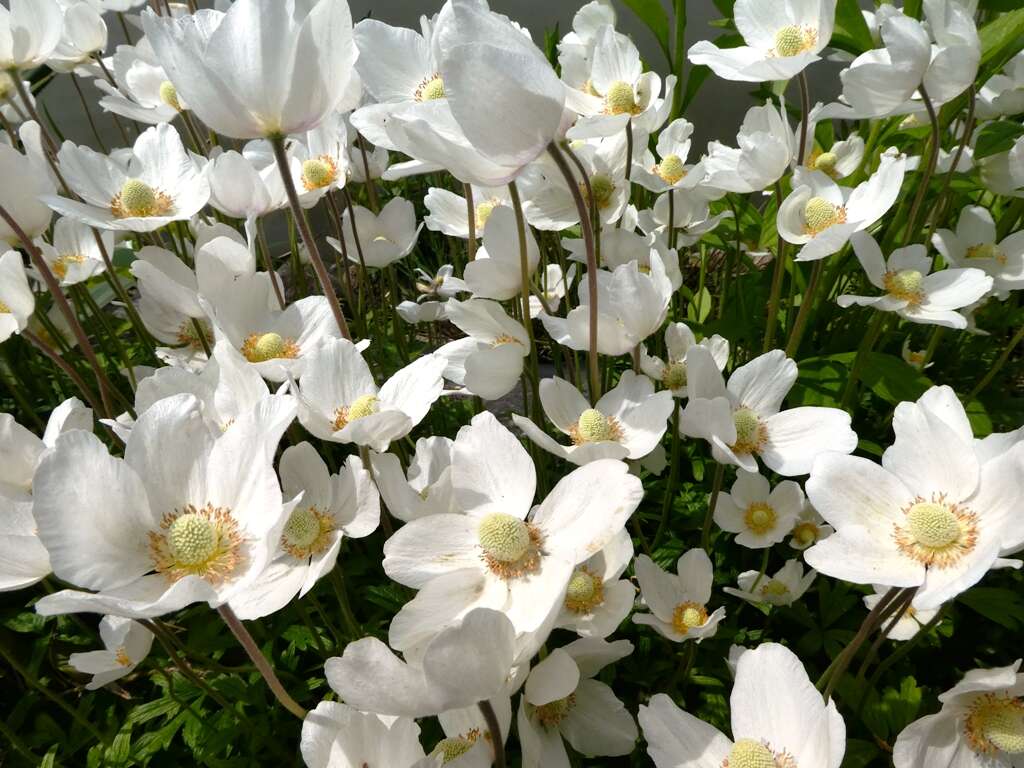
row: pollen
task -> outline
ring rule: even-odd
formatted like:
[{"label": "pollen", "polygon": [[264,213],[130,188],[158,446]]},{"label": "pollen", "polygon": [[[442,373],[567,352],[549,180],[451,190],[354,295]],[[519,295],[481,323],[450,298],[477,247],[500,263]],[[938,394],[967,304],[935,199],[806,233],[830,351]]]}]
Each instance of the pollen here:
[{"label": "pollen", "polygon": [[692,629],[701,627],[707,622],[708,614],[705,606],[695,602],[687,601],[677,605],[673,611],[672,626],[680,635],[686,635]]},{"label": "pollen", "polygon": [[306,507],[293,510],[282,533],[281,547],[296,558],[301,560],[323,552],[331,545],[331,534],[335,528],[334,518],[325,511],[316,507]]},{"label": "pollen", "polygon": [[432,755],[441,757],[441,765],[449,763],[465,754],[473,747],[475,742],[461,736],[456,736],[443,739],[436,745]]},{"label": "pollen", "polygon": [[634,115],[642,111],[638,106],[635,100],[633,86],[623,81],[615,81],[608,88],[605,98],[605,113],[611,115],[629,114]]},{"label": "pollen", "polygon": [[434,73],[431,77],[424,79],[415,91],[415,100],[421,102],[442,99],[446,96],[443,80],[439,73]]},{"label": "pollen", "polygon": [[837,177],[836,166],[838,159],[836,153],[830,151],[828,152],[822,152],[812,159],[810,166],[816,170],[821,171],[833,178]]},{"label": "pollen", "polygon": [[574,692],[567,697],[536,707],[534,711],[534,715],[537,721],[543,726],[548,729],[556,728],[569,714],[576,705],[576,697]]},{"label": "pollen", "polygon": [[805,522],[795,526],[792,531],[792,537],[800,547],[808,547],[817,541],[819,533],[818,526],[813,523]]},{"label": "pollen", "polygon": [[326,187],[333,183],[338,177],[337,166],[333,159],[325,155],[314,158],[308,159],[302,164],[302,180],[306,191],[312,191]]},{"label": "pollen", "polygon": [[760,587],[761,594],[767,598],[780,598],[784,597],[790,593],[789,587],[784,583],[776,579],[770,579]]},{"label": "pollen", "polygon": [[728,756],[722,763],[723,768],[796,768],[795,760],[787,753],[777,754],[766,744],[750,739],[740,739],[733,746]]},{"label": "pollen", "polygon": [[161,83],[158,92],[160,100],[166,105],[177,111],[182,111],[176,88],[172,82],[166,80]]},{"label": "pollen", "polygon": [[966,258],[971,259],[991,259],[1002,265],[1006,265],[1008,259],[1005,253],[995,243],[987,243],[973,245],[966,250]]},{"label": "pollen", "polygon": [[482,202],[476,206],[474,215],[476,227],[478,232],[484,227],[495,209],[500,205],[500,201],[496,198],[492,198]]},{"label": "pollen", "polygon": [[896,524],[894,530],[894,541],[904,554],[929,567],[941,569],[954,565],[975,548],[978,535],[976,514],[958,505],[946,503],[944,495],[938,495],[929,501],[919,498],[904,510],[905,518],[903,524]]},{"label": "pollen", "polygon": [[242,561],[242,539],[236,522],[228,509],[208,504],[200,509],[189,504],[182,510],[163,516],[159,532],[149,532],[149,547],[156,571],[164,574],[172,583],[186,576],[198,576],[211,583],[220,583],[232,574]]},{"label": "pollen", "polygon": [[924,300],[924,294],[921,288],[923,280],[923,275],[919,270],[906,269],[897,271],[888,271],[883,278],[883,285],[887,293],[892,297],[906,301],[912,305],[918,305]]},{"label": "pollen", "polygon": [[742,407],[733,412],[733,418],[737,436],[734,444],[729,447],[737,454],[752,454],[760,451],[767,440],[767,428],[761,420],[757,413],[748,407]]},{"label": "pollen", "polygon": [[774,52],[778,57],[792,57],[812,49],[817,39],[817,32],[809,28],[803,28],[793,25],[781,28],[776,34]]},{"label": "pollen", "polygon": [[69,266],[72,264],[80,264],[85,262],[85,256],[78,254],[66,254],[58,257],[54,262],[52,266],[53,272],[58,278],[62,279],[66,278]]},{"label": "pollen", "polygon": [[333,425],[335,431],[340,431],[351,422],[379,412],[379,398],[374,394],[367,394],[356,398],[350,405],[340,407],[335,411]]},{"label": "pollen", "polygon": [[128,655],[124,646],[119,646],[115,652],[115,660],[118,665],[122,667],[127,667],[131,666],[133,662]]},{"label": "pollen", "polygon": [[661,163],[656,166],[655,171],[658,176],[668,184],[673,185],[685,177],[687,173],[682,160],[678,155],[672,154],[662,159]]},{"label": "pollen", "polygon": [[685,363],[681,361],[677,361],[666,365],[662,374],[662,382],[665,387],[673,391],[683,389],[687,384],[687,371]]},{"label": "pollen", "polygon": [[284,338],[275,332],[270,332],[261,334],[252,334],[244,340],[241,350],[242,354],[249,362],[260,363],[275,359],[293,359],[298,357],[299,349],[294,340]]},{"label": "pollen", "polygon": [[588,204],[588,206],[595,203],[598,209],[602,209],[607,208],[610,204],[614,195],[615,189],[615,185],[611,178],[602,174],[594,175],[590,180],[590,188],[591,196],[588,197],[586,185],[581,181],[579,187],[582,196]]},{"label": "pollen", "polygon": [[111,212],[118,218],[143,218],[167,215],[173,206],[172,201],[163,193],[138,179],[130,179],[125,181],[121,189],[111,202]]},{"label": "pollen", "polygon": [[7,304],[0,300],[0,314],[11,314],[11,309]]},{"label": "pollen", "polygon": [[763,502],[753,502],[746,510],[744,516],[744,523],[748,530],[757,535],[763,535],[773,529],[777,521],[777,514],[772,506]]},{"label": "pollen", "polygon": [[804,229],[805,234],[815,236],[835,225],[846,222],[846,209],[842,206],[838,206],[821,197],[812,197],[806,203],[804,209],[804,218],[805,222]]},{"label": "pollen", "polygon": [[592,572],[585,566],[580,566],[573,574],[568,585],[564,604],[566,609],[575,614],[588,614],[604,602],[604,589],[603,582],[600,576]]},{"label": "pollen", "polygon": [[535,572],[540,567],[541,553],[541,537],[539,531],[533,526],[514,516],[503,513],[491,513],[480,521],[477,531],[479,544],[482,551],[481,557],[492,572],[500,578],[507,580]]},{"label": "pollen", "polygon": [[977,753],[988,755],[995,755],[1001,753],[1009,755],[1024,755],[1024,700],[988,693],[974,699],[964,723],[965,734],[972,749]]},{"label": "pollen", "polygon": [[597,442],[619,442],[622,438],[622,429],[615,417],[606,417],[599,411],[595,409],[587,409],[580,416],[576,425],[570,429],[570,435],[575,445]]}]

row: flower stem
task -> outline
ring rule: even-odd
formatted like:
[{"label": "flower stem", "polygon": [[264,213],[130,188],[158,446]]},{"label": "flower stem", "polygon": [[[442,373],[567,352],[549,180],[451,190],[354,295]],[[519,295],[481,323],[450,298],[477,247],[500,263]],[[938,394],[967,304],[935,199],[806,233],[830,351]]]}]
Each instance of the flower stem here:
[{"label": "flower stem", "polygon": [[467,254],[468,261],[472,262],[476,259],[477,241],[477,232],[476,225],[475,204],[472,186],[466,182],[463,186],[467,207],[467,223],[468,231]]},{"label": "flower stem", "polygon": [[307,711],[292,698],[283,687],[272,667],[257,645],[251,635],[229,605],[225,603],[217,609],[219,614],[247,653],[257,669],[263,677],[271,691],[284,708],[300,719],[305,719]]},{"label": "flower stem", "polygon": [[798,166],[804,165],[806,158],[806,154],[808,139],[810,103],[809,88],[805,72],[801,71],[798,77],[802,109],[802,115],[801,130],[799,146],[799,154],[797,160]]},{"label": "flower stem", "polygon": [[490,735],[495,757],[494,762],[495,768],[505,768],[506,765],[503,740],[500,726],[495,712],[489,701],[483,700],[478,703],[478,707],[484,718],[487,724]]},{"label": "flower stem", "polygon": [[301,207],[289,166],[285,146],[284,136],[273,136],[270,140],[278,167],[288,198],[292,213],[309,253],[309,257],[342,336],[346,339],[351,340],[349,329],[341,309],[339,301],[304,212]]},{"label": "flower stem", "polygon": [[904,238],[904,245],[908,245],[913,241],[917,228],[917,218],[931,179],[937,165],[941,141],[941,130],[935,109],[923,83],[919,89],[922,100],[928,114],[932,130],[929,146],[930,151],[927,165],[918,185],[917,191],[908,218]]},{"label": "flower stem", "polygon": [[533,325],[530,315],[530,282],[528,258],[527,227],[520,196],[516,183],[512,181],[508,186],[511,201],[516,220],[520,259],[521,293],[521,304],[522,320],[530,342],[530,361],[533,374],[530,378],[531,382],[531,403],[529,404],[531,416],[536,423],[540,423],[539,402],[539,362]]},{"label": "flower stem", "polygon": [[848,410],[855,395],[861,372],[868,354],[872,351],[880,336],[886,319],[885,313],[877,310],[856,353],[841,399],[839,407],[843,410]]},{"label": "flower stem", "polygon": [[[780,233],[778,239],[770,293],[764,340],[762,351],[767,352],[774,348],[775,337],[778,320],[778,313],[781,297],[782,284],[785,271],[785,241]],[[777,181],[775,187],[776,207],[780,206],[782,201],[782,185]]]},{"label": "flower stem", "polygon": [[1024,325],[1022,325],[1004,349],[1000,356],[978,384],[971,391],[965,400],[968,402],[976,398],[992,381],[1005,365],[1016,346],[1024,339]]},{"label": "flower stem", "polygon": [[702,528],[701,543],[702,549],[706,552],[710,552],[710,537],[714,511],[723,485],[725,469],[725,465],[716,462],[716,466],[708,508]]},{"label": "flower stem", "polygon": [[814,304],[816,294],[824,269],[824,259],[819,259],[814,263],[809,280],[801,300],[801,305],[791,331],[785,350],[787,357],[794,358],[798,350]]},{"label": "flower stem", "polygon": [[679,398],[674,398],[674,406],[670,429],[672,430],[669,463],[670,472],[663,499],[661,519],[653,541],[652,547],[656,550],[665,537],[671,513],[675,495],[675,489],[678,479],[678,472],[680,441],[679,429],[680,409],[680,402]]},{"label": "flower stem", "polygon": [[932,210],[931,219],[929,227],[929,235],[925,242],[927,244],[931,242],[931,237],[944,212],[948,193],[954,176],[957,172],[957,168],[965,150],[970,141],[975,127],[976,100],[976,89],[973,83],[968,90],[968,111],[961,140],[953,157],[950,168],[945,177],[942,189]]}]

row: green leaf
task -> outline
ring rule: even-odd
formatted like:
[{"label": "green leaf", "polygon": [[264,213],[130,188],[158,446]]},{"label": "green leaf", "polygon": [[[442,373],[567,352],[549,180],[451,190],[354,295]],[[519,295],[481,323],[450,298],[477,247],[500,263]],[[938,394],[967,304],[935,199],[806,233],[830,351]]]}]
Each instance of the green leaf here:
[{"label": "green leaf", "polygon": [[990,620],[1014,632],[1019,631],[1024,625],[1024,596],[1015,591],[1000,588],[982,587],[976,587],[958,596],[958,601]]},{"label": "green leaf", "polygon": [[122,766],[126,764],[130,755],[131,747],[131,725],[129,722],[120,730],[107,750],[105,758],[105,765],[114,767],[118,766]]},{"label": "green leaf", "polygon": [[1014,142],[1019,136],[1024,135],[1024,127],[1018,122],[1004,120],[990,123],[986,125],[978,132],[975,149],[974,158],[980,159],[1003,152],[1009,151],[1013,146]]},{"label": "green leaf", "polygon": [[709,317],[712,307],[713,297],[705,286],[699,291],[689,303],[687,307],[687,317],[692,321],[698,323],[702,323]]},{"label": "green leaf", "polygon": [[979,82],[985,82],[989,76],[999,70],[1021,47],[1021,42],[1024,37],[1024,9],[1017,2],[1016,10],[998,16],[979,30],[982,52]]},{"label": "green leaf", "polygon": [[873,352],[866,355],[861,374],[861,379],[877,396],[894,405],[904,401],[916,401],[926,390],[932,386],[932,382],[922,373],[909,365],[900,358],[884,353]]},{"label": "green leaf", "polygon": [[862,53],[875,47],[870,31],[860,10],[860,4],[855,0],[839,0],[836,8],[835,27],[831,41],[832,47],[839,48],[855,55]]},{"label": "green leaf", "polygon": [[669,37],[670,21],[667,13],[659,0],[621,0],[621,2],[635,13],[654,34],[667,60],[671,65],[672,61]]}]

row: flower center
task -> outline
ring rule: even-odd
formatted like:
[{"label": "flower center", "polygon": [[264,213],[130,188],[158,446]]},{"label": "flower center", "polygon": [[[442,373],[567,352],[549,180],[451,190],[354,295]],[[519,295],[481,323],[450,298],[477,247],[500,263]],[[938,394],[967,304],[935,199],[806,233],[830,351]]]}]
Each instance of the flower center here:
[{"label": "flower center", "polygon": [[158,93],[160,100],[166,105],[177,111],[181,111],[181,107],[176,88],[170,81],[165,80],[160,85]]},{"label": "flower center", "polygon": [[120,191],[111,202],[111,212],[119,218],[138,218],[164,215],[171,210],[171,201],[166,195],[138,179],[130,179],[125,181]]},{"label": "flower center", "polygon": [[786,753],[777,756],[769,747],[762,743],[751,739],[741,739],[733,745],[728,757],[723,762],[723,768],[796,768],[796,762]]},{"label": "flower center", "polygon": [[68,270],[70,264],[79,264],[84,263],[85,257],[80,254],[67,254],[59,256],[54,262],[52,269],[55,275],[62,280],[66,277]]},{"label": "flower center", "polygon": [[541,554],[540,550],[541,538],[538,530],[517,517],[503,513],[491,513],[481,520],[477,528],[478,541],[482,551],[482,558],[492,572],[500,578],[507,580],[536,571],[540,565]]},{"label": "flower center", "polygon": [[333,183],[337,178],[337,168],[335,163],[329,156],[323,155],[316,158],[307,159],[302,166],[302,178],[304,187],[309,191],[323,188]]},{"label": "flower center", "polygon": [[0,314],[10,314],[11,310],[9,306],[4,303],[5,302],[0,301]]},{"label": "flower center", "polygon": [[[187,346],[197,351],[205,349],[199,334],[201,330],[208,346],[212,346],[214,339],[214,335],[209,325],[203,320],[186,320],[180,325],[177,336],[178,343],[183,346]],[[199,330],[196,329],[198,324]]]},{"label": "flower center", "polygon": [[333,518],[326,512],[315,507],[307,507],[293,510],[282,533],[281,544],[284,549],[298,559],[303,559],[326,550],[330,544],[330,535],[335,527]]},{"label": "flower center", "polygon": [[753,533],[758,535],[762,535],[773,529],[777,520],[777,515],[772,506],[764,502],[754,502],[747,509],[744,516],[744,521],[747,528]]},{"label": "flower center", "polygon": [[1003,265],[1007,264],[1007,255],[994,243],[983,243],[969,247],[966,252],[967,259],[992,259]]},{"label": "flower center", "polygon": [[969,744],[975,752],[992,755],[1000,752],[1012,755],[1024,754],[1024,701],[1020,698],[1011,698],[989,693],[975,698],[965,722],[965,731]]},{"label": "flower center", "polygon": [[129,667],[133,663],[124,646],[119,646],[115,652],[115,660],[118,665],[122,667]]},{"label": "flower center", "polygon": [[276,359],[293,359],[298,357],[299,350],[294,340],[284,338],[275,331],[262,334],[252,334],[244,340],[241,350],[242,354],[249,362],[258,363]]},{"label": "flower center", "polygon": [[569,431],[575,444],[612,441],[617,442],[622,439],[622,432],[617,420],[613,417],[606,417],[599,411],[595,409],[587,409],[580,416],[577,424]]},{"label": "flower center", "polygon": [[750,454],[758,452],[763,446],[767,439],[767,429],[755,411],[746,407],[742,407],[733,412],[733,418],[737,436],[734,444],[730,447],[736,454]]},{"label": "flower center", "polygon": [[672,154],[664,158],[656,168],[656,173],[662,180],[671,185],[675,184],[683,178],[686,174],[682,159],[677,155]]},{"label": "flower center", "polygon": [[665,388],[672,390],[679,390],[684,388],[687,383],[687,370],[684,362],[679,361],[670,363],[665,367],[662,376],[662,381]]},{"label": "flower center", "polygon": [[577,614],[588,614],[604,602],[603,585],[602,579],[583,565],[573,573],[568,586],[565,599],[565,606],[567,610]]},{"label": "flower center", "polygon": [[822,171],[831,177],[834,177],[836,173],[835,167],[839,157],[832,151],[820,153],[812,162],[812,167],[816,170]]},{"label": "flower center", "polygon": [[425,79],[415,91],[415,99],[420,102],[429,101],[445,98],[446,95],[443,80],[439,74],[435,73],[432,77]]},{"label": "flower center", "polygon": [[634,90],[631,85],[623,81],[615,81],[609,87],[605,96],[605,112],[610,115],[629,114],[636,114],[640,111],[634,97]]},{"label": "flower center", "polygon": [[380,400],[375,394],[367,394],[357,398],[350,405],[340,407],[335,411],[333,425],[335,431],[340,431],[351,422],[376,413],[380,410]]},{"label": "flower center", "polygon": [[576,702],[576,697],[574,692],[568,696],[562,699],[556,700],[535,708],[534,713],[538,722],[546,728],[551,729],[556,727],[562,722],[575,706]]},{"label": "flower center", "polygon": [[835,225],[846,221],[846,211],[844,207],[835,205],[822,197],[812,197],[805,203],[804,214],[805,223],[804,228],[805,234],[816,235]]},{"label": "flower center", "polygon": [[183,511],[165,515],[160,525],[161,532],[149,532],[149,548],[156,570],[173,582],[190,575],[198,576],[209,582],[219,583],[232,574],[242,559],[241,547],[242,539],[236,522],[228,509],[208,504],[200,509],[188,504]]},{"label": "flower center", "polygon": [[606,208],[611,203],[615,188],[614,182],[608,176],[601,174],[597,174],[590,179],[590,190],[592,197],[588,198],[586,185],[581,181],[579,187],[582,196],[588,204],[596,204],[597,208],[602,209]]},{"label": "flower center", "polygon": [[940,495],[929,501],[919,498],[904,510],[905,516],[903,525],[897,525],[894,532],[894,538],[897,545],[904,554],[930,567],[945,568],[957,563],[963,556],[972,551],[977,541],[977,516],[968,510],[946,502],[944,496]]},{"label": "flower center", "polygon": [[678,604],[674,609],[672,623],[674,629],[680,634],[685,635],[692,629],[700,627],[706,623],[708,616],[705,606],[695,602],[689,601]]},{"label": "flower center", "polygon": [[808,28],[803,28],[793,25],[781,28],[776,34],[774,51],[778,57],[792,57],[811,49],[815,44],[817,36],[816,32]]},{"label": "flower center", "polygon": [[883,284],[887,293],[895,298],[907,301],[912,304],[919,304],[923,298],[921,287],[924,278],[920,271],[909,269],[886,272],[883,278]]},{"label": "flower center", "polygon": [[492,213],[501,204],[496,198],[492,198],[477,205],[475,209],[475,220],[477,231],[481,231],[486,224]]},{"label": "flower center", "polygon": [[449,737],[442,740],[437,744],[431,754],[434,756],[440,755],[442,759],[442,765],[446,764],[467,753],[474,745],[479,737],[479,732],[474,730],[469,733],[466,737],[460,736]]},{"label": "flower center", "polygon": [[788,586],[782,582],[776,579],[770,579],[759,588],[763,596],[779,598],[786,596],[790,591]]},{"label": "flower center", "polygon": [[792,534],[793,538],[803,547],[809,546],[817,540],[818,536],[818,526],[812,523],[801,523],[794,527]]}]

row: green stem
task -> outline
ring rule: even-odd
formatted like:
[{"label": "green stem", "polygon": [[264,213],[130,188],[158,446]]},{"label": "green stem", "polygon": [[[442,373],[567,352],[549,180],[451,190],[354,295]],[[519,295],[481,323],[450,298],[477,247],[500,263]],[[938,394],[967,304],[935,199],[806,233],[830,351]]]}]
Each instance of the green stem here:
[{"label": "green stem", "polygon": [[919,89],[923,103],[928,114],[932,130],[931,139],[929,145],[930,151],[927,165],[918,185],[917,192],[908,217],[904,238],[904,245],[909,245],[914,239],[917,229],[917,219],[931,179],[937,166],[941,141],[941,130],[935,109],[923,83]]},{"label": "green stem", "polygon": [[[785,271],[785,241],[780,233],[777,240],[777,248],[771,286],[763,347],[763,352],[767,352],[774,348],[775,337],[778,320],[778,312],[781,298],[782,284]],[[777,181],[775,187],[776,207],[781,206],[782,200],[782,190],[781,183]]]},{"label": "green stem", "polygon": [[657,549],[664,539],[666,534],[675,496],[675,490],[679,473],[678,469],[680,444],[679,423],[681,406],[679,398],[674,398],[674,406],[670,429],[672,430],[669,463],[670,472],[663,499],[661,517],[653,542],[653,548]]},{"label": "green stem", "polygon": [[856,353],[840,402],[840,409],[845,410],[849,409],[856,393],[860,375],[868,355],[872,351],[880,336],[886,320],[886,314],[876,310],[874,316],[864,337]]},{"label": "green stem", "polygon": [[483,700],[478,703],[478,707],[484,718],[488,727],[491,743],[494,750],[494,764],[495,768],[505,768],[506,764],[504,750],[504,744],[499,721],[493,708],[489,701]]},{"label": "green stem", "polygon": [[824,259],[818,259],[813,265],[810,278],[801,300],[801,305],[791,331],[785,350],[787,358],[795,358],[807,325],[824,269]]},{"label": "green stem", "polygon": [[716,466],[708,508],[702,527],[701,546],[705,552],[710,553],[710,541],[712,524],[714,511],[721,491],[724,479],[725,465],[716,462]]},{"label": "green stem", "polygon": [[463,186],[464,194],[467,205],[467,226],[468,230],[467,253],[467,259],[471,262],[475,260],[477,248],[477,238],[476,215],[473,190],[471,184],[465,183]]},{"label": "green stem", "polygon": [[992,381],[1005,365],[1016,346],[1024,339],[1024,325],[1022,325],[1003,350],[1000,356],[978,384],[972,390],[966,399],[967,403],[976,398]]}]

